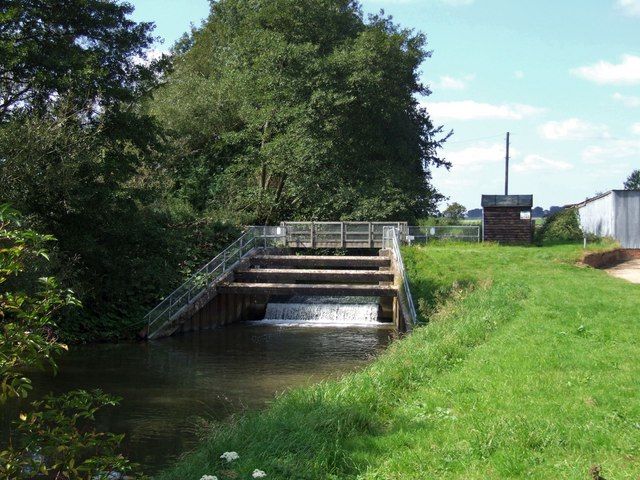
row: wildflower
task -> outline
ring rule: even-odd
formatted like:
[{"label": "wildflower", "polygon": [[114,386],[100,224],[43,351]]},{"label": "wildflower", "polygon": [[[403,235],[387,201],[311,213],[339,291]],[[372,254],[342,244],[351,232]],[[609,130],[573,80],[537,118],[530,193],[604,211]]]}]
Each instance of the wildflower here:
[{"label": "wildflower", "polygon": [[263,471],[258,469],[255,469],[252,474],[252,477],[255,478],[264,478],[268,475]]},{"label": "wildflower", "polygon": [[220,457],[221,459],[225,459],[228,463],[229,462],[233,461],[239,458],[239,454],[237,452],[231,451],[233,452],[224,452]]},{"label": "wildflower", "polygon": [[217,476],[211,475],[203,475],[200,480],[218,480]]}]

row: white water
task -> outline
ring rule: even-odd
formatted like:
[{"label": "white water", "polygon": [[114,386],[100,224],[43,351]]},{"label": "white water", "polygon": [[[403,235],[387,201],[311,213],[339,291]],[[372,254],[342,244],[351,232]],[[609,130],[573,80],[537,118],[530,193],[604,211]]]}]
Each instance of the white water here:
[{"label": "white water", "polygon": [[[268,303],[264,319],[260,323],[276,324],[286,326],[376,326],[381,324],[378,320],[378,303],[362,303],[362,300],[353,300],[345,296],[344,298],[327,298],[323,300],[327,303],[319,303],[318,299],[308,302],[301,298],[294,298],[291,303]],[[360,303],[349,303],[354,301]]]}]

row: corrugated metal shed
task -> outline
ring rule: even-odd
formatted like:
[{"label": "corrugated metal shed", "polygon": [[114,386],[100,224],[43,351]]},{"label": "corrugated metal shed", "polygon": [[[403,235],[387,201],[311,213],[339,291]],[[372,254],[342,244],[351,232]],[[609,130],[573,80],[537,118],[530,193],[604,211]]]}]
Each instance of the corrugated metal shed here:
[{"label": "corrugated metal shed", "polygon": [[632,190],[613,190],[570,206],[578,209],[581,227],[585,233],[603,237],[610,237],[616,239],[623,248],[640,248],[640,191]]}]

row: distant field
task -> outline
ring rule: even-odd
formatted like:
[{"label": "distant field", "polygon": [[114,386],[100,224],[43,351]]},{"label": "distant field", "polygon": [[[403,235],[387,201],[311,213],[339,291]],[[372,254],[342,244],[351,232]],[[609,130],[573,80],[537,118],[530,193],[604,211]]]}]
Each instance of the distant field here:
[{"label": "distant field", "polygon": [[[159,478],[165,479],[196,479],[205,474],[218,475],[218,479],[248,478],[255,467],[266,471],[269,479],[350,479],[354,480],[421,479],[590,479],[589,470],[597,464],[606,479],[637,479],[640,469],[640,287],[609,276],[604,272],[575,265],[583,252],[578,246],[516,247],[477,244],[424,246],[404,248],[414,296],[431,322],[393,344],[385,354],[362,372],[282,396],[266,411],[244,415],[230,424],[216,426],[198,451]],[[241,457],[232,465],[222,464],[220,453],[234,449]]]}]

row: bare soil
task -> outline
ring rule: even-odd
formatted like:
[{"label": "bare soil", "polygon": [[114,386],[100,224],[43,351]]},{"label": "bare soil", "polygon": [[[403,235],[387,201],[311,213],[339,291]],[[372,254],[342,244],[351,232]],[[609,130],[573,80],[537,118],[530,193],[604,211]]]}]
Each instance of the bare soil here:
[{"label": "bare soil", "polygon": [[630,260],[605,269],[609,274],[615,277],[624,279],[630,282],[635,283],[640,283],[640,259],[633,259],[635,260]]}]

